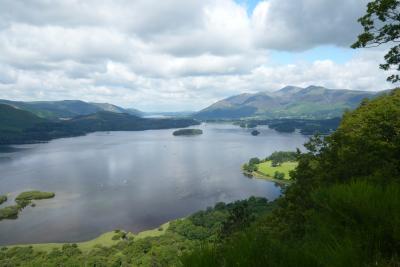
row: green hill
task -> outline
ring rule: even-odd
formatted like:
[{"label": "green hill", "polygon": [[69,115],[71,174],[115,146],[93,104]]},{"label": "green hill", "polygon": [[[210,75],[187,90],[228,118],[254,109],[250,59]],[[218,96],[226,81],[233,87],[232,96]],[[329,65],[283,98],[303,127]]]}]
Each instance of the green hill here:
[{"label": "green hill", "polygon": [[64,123],[72,128],[87,132],[100,131],[133,131],[140,130],[159,129],[180,128],[199,124],[198,122],[192,119],[178,119],[168,118],[162,119],[144,118],[124,113],[117,113],[105,111],[101,111],[96,113],[88,115],[79,116],[64,122]]},{"label": "green hill", "polygon": [[5,132],[3,131],[12,132],[20,132],[23,130],[31,127],[38,123],[44,122],[45,120],[38,117],[30,112],[23,110],[18,109],[8,105],[0,104],[0,131]]},{"label": "green hill", "polygon": [[31,143],[50,140],[56,138],[84,135],[84,134],[97,131],[133,131],[155,129],[181,128],[199,124],[200,123],[192,119],[158,119],[144,118],[124,113],[118,113],[106,111],[101,111],[91,114],[78,116],[68,120],[60,120],[56,121],[43,119],[27,111],[21,110],[8,105],[0,104],[0,144],[12,144]]}]

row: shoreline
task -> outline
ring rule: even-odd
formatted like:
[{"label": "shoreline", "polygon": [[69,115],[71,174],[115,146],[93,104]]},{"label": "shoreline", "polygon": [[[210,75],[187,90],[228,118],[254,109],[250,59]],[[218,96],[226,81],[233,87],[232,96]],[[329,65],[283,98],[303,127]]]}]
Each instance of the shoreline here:
[{"label": "shoreline", "polygon": [[[3,248],[26,247],[31,247],[35,250],[48,252],[54,249],[61,249],[63,245],[67,244],[68,245],[77,244],[78,248],[85,252],[90,250],[97,246],[111,247],[122,241],[126,241],[133,237],[133,240],[138,240],[143,239],[149,237],[155,237],[159,236],[164,235],[169,227],[170,221],[169,221],[155,228],[135,233],[119,229],[114,230],[103,233],[93,239],[77,242],[67,242],[33,243],[14,244],[8,245],[0,245],[0,249]],[[113,237],[118,234],[116,231],[122,232],[126,233],[126,239],[122,239],[113,240]]]},{"label": "shoreline", "polygon": [[[76,244],[78,248],[85,252],[89,251],[95,247],[98,246],[110,247],[117,244],[122,241],[128,241],[131,237],[134,240],[138,240],[143,239],[149,237],[156,237],[164,235],[169,227],[170,223],[175,220],[183,219],[184,217],[180,218],[177,218],[167,222],[155,228],[135,233],[123,230],[124,229],[117,229],[110,231],[105,232],[94,238],[85,241],[69,242],[59,242],[37,243],[27,243],[4,245],[0,245],[0,249],[3,248],[26,247],[31,247],[37,251],[43,251],[48,252],[54,249],[61,249],[65,245],[69,245]],[[246,176],[253,178],[274,182],[282,186],[288,185],[293,182],[289,180],[279,180],[269,176],[265,175],[260,172],[256,171],[250,173],[242,169],[242,173]],[[120,231],[126,233],[126,239],[122,239],[113,240],[113,237],[118,234],[116,231]]]},{"label": "shoreline", "polygon": [[258,171],[249,172],[242,169],[242,171],[244,175],[249,177],[258,179],[263,180],[265,180],[277,183],[281,185],[288,185],[294,182],[291,180],[283,179],[285,180],[279,180],[264,174]]}]

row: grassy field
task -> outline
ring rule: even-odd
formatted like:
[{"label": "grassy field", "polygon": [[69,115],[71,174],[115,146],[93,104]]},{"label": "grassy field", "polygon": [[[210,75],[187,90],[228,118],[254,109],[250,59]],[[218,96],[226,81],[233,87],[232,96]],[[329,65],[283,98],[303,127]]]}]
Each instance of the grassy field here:
[{"label": "grassy field", "polygon": [[271,165],[272,161],[267,161],[256,165],[258,168],[258,173],[273,178],[276,171],[280,172],[285,174],[285,180],[289,180],[290,178],[289,172],[294,169],[297,165],[299,163],[295,162],[285,162],[280,165],[281,166],[273,167]]},{"label": "grassy field", "polygon": [[148,237],[152,237],[159,236],[165,233],[169,226],[169,222],[166,223],[155,229],[144,231],[141,232],[136,235],[135,234],[135,239],[139,239]]},{"label": "grassy field", "polygon": [[[84,252],[88,251],[94,247],[98,245],[109,247],[116,244],[121,241],[111,239],[116,235],[115,231],[111,231],[103,234],[96,238],[95,239],[83,242],[76,242],[77,246]],[[169,222],[168,222],[155,229],[139,232],[138,234],[134,234],[130,232],[127,233],[127,237],[132,237],[136,240],[141,239],[148,237],[154,237],[163,235],[169,226]],[[65,243],[45,243],[41,244],[28,244],[8,246],[9,248],[14,247],[23,247],[32,246],[35,250],[48,252],[55,248],[61,248]]]}]

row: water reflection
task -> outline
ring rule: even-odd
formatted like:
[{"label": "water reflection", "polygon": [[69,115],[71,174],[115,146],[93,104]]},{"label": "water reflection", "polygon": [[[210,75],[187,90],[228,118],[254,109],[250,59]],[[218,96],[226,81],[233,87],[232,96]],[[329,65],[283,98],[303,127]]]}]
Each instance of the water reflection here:
[{"label": "water reflection", "polygon": [[279,195],[281,189],[273,183],[254,179],[247,179],[240,171],[240,165],[253,156],[264,157],[276,150],[292,150],[303,145],[306,138],[299,134],[281,134],[267,128],[260,128],[261,135],[253,137],[248,130],[227,124],[207,124],[199,126],[204,132],[202,136],[188,137],[174,137],[171,130],[132,132],[95,133],[82,137],[55,140],[49,143],[15,147],[20,151],[9,151],[5,154],[9,159],[0,161],[0,194],[34,189],[56,192],[56,198],[39,202],[36,207],[24,209],[17,221],[0,221],[0,244],[43,242],[61,242],[86,240],[95,237],[103,232],[119,228],[135,231],[156,227],[166,221],[183,216],[221,201],[228,202],[254,195],[273,199]]}]

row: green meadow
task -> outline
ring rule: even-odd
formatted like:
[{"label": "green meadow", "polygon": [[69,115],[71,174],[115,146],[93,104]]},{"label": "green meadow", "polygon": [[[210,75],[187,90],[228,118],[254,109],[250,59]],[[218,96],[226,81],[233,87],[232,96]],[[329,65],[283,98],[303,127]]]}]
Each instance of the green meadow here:
[{"label": "green meadow", "polygon": [[298,163],[296,162],[284,162],[279,165],[280,166],[273,167],[272,165],[272,161],[266,161],[256,165],[259,168],[256,172],[264,176],[266,176],[270,178],[273,178],[276,171],[277,172],[284,173],[285,175],[284,179],[286,180],[290,180],[291,179],[290,175],[290,171],[294,170],[297,167]]}]

